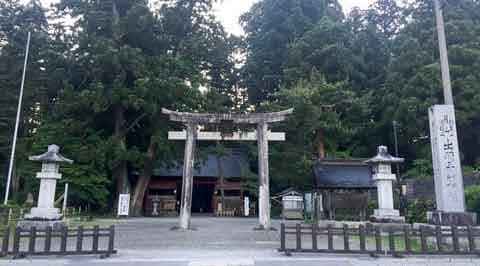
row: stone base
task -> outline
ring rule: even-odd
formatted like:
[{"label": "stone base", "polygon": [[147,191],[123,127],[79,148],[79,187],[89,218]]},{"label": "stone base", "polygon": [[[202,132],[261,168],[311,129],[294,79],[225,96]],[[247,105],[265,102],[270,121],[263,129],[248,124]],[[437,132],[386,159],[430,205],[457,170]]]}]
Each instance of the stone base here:
[{"label": "stone base", "polygon": [[386,215],[380,216],[373,215],[371,216],[370,217],[370,221],[376,223],[405,223],[405,217],[401,216],[391,215],[390,216]]},{"label": "stone base", "polygon": [[40,208],[36,207],[31,209],[29,214],[27,214],[24,216],[26,220],[47,220],[51,221],[60,220],[62,219],[62,215],[57,208]]},{"label": "stone base", "polygon": [[272,227],[266,228],[265,226],[261,225],[258,225],[252,229],[255,231],[277,231],[277,229],[271,226]]},{"label": "stone base", "polygon": [[18,222],[16,226],[21,228],[25,230],[29,230],[33,227],[34,227],[39,230],[44,230],[49,227],[51,227],[55,231],[61,230],[64,226],[66,226],[65,222],[61,220],[22,220]]},{"label": "stone base", "polygon": [[440,225],[455,225],[460,226],[473,225],[477,225],[477,217],[476,213],[464,212],[449,212],[435,211],[427,212],[427,220],[429,224]]},{"label": "stone base", "polygon": [[374,212],[373,216],[377,216],[380,217],[384,216],[388,217],[392,216],[393,217],[399,217],[400,215],[399,211],[395,209],[375,209]]},{"label": "stone base", "polygon": [[193,231],[197,231],[198,229],[194,227],[190,227],[187,229],[182,228],[179,226],[175,226],[169,229],[172,231],[177,231],[186,232]]}]

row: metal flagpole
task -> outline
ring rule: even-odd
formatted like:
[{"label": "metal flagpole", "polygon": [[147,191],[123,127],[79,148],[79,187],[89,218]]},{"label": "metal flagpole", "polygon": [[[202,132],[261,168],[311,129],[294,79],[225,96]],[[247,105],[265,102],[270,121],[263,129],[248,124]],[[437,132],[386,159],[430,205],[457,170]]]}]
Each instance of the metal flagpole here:
[{"label": "metal flagpole", "polygon": [[28,32],[27,42],[24,62],[22,78],[21,83],[19,99],[17,111],[15,127],[14,131],[13,140],[10,159],[8,174],[5,194],[4,205],[6,205],[8,201],[12,174],[13,170],[15,152],[18,133],[19,123],[21,112],[24,87],[26,71],[28,60],[29,50],[30,44],[31,34],[32,33]]}]

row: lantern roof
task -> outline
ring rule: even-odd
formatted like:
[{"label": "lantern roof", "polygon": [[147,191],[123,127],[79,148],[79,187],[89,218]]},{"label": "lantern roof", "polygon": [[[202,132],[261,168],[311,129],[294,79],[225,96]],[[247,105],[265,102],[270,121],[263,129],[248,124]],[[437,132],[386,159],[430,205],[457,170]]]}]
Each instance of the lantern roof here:
[{"label": "lantern roof", "polygon": [[59,147],[59,146],[52,144],[54,145],[49,145],[48,148],[47,152],[44,153],[40,155],[33,156],[29,156],[29,160],[33,161],[37,161],[53,163],[69,163],[69,164],[73,163],[73,160],[71,160],[65,157],[59,153],[60,148]]},{"label": "lantern roof", "polygon": [[378,148],[378,152],[376,156],[366,161],[364,161],[368,164],[390,163],[400,163],[404,162],[404,158],[395,157],[389,154],[388,152],[388,148],[385,146],[379,146]]}]

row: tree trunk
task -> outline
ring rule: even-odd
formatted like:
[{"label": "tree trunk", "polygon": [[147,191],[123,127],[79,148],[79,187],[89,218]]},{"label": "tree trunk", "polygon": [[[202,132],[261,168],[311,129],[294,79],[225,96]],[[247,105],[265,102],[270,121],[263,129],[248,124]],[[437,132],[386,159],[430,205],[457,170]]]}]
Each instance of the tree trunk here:
[{"label": "tree trunk", "polygon": [[[130,187],[128,180],[127,162],[123,159],[119,159],[113,164],[115,165],[112,171],[114,179],[116,182],[116,197],[114,209],[118,207],[119,194],[129,193]],[[114,109],[115,126],[115,130],[114,135],[117,142],[118,148],[121,152],[126,152],[126,138],[124,132],[123,132],[125,120],[124,115],[124,110],[121,105],[117,105]]]},{"label": "tree trunk", "polygon": [[153,166],[155,159],[155,145],[151,138],[150,142],[144,163],[142,171],[137,181],[134,192],[133,197],[132,204],[132,216],[140,216],[142,215],[144,199],[146,191],[150,182],[153,171]]},{"label": "tree trunk", "polygon": [[16,163],[14,166],[14,169],[12,173],[12,181],[11,188],[12,196],[16,196],[20,189],[20,181],[21,177],[18,175],[17,170]]},{"label": "tree trunk", "polygon": [[317,129],[316,132],[315,142],[316,146],[318,159],[324,159],[325,157],[325,149],[324,140],[325,142],[324,130],[322,129]]}]

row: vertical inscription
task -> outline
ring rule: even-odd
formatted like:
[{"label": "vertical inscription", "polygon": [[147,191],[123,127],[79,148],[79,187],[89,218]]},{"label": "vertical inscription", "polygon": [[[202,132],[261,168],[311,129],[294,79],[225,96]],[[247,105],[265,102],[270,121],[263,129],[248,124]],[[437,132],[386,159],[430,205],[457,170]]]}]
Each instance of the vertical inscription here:
[{"label": "vertical inscription", "polygon": [[454,109],[452,105],[436,105],[431,107],[429,113],[432,151],[437,207],[438,211],[455,212],[461,212],[465,211],[464,195],[463,186],[463,182],[457,136]]}]

